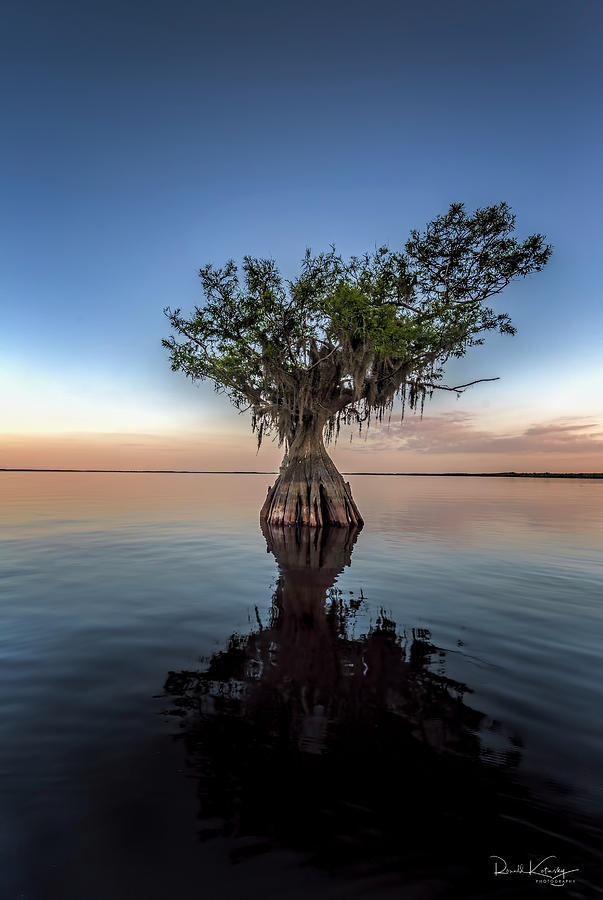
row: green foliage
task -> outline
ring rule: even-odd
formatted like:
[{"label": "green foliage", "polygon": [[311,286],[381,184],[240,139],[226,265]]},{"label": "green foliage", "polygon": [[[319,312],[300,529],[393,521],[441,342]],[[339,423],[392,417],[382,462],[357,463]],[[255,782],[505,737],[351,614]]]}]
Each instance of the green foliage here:
[{"label": "green foliage", "polygon": [[326,330],[329,336],[334,340],[347,340],[354,346],[367,346],[376,354],[383,356],[404,352],[404,338],[405,330],[403,321],[398,320],[396,306],[391,303],[377,303],[357,285],[342,280],[337,283],[332,295],[324,303],[324,311],[329,321]]},{"label": "green foliage", "polygon": [[484,301],[500,293],[511,280],[541,270],[552,252],[542,235],[533,235],[520,244],[512,235],[516,220],[506,203],[466,213],[464,204],[452,204],[446,214],[433,220],[423,232],[413,231],[403,250],[394,251],[384,247],[346,261],[332,249],[314,256],[307,249],[298,278],[285,282],[272,260],[244,257],[241,274],[232,259],[222,269],[207,265],[199,271],[206,302],[185,319],[179,310],[165,309],[175,334],[162,342],[170,352],[172,368],[194,379],[210,379],[218,390],[226,391],[238,409],[250,408],[259,437],[276,427],[280,440],[290,444],[300,424],[316,420],[328,426],[328,436],[338,430],[341,419],[361,423],[390,409],[397,394],[413,406],[438,387],[447,359],[464,356],[469,348],[482,343],[485,332],[515,333],[508,315],[495,313]]}]

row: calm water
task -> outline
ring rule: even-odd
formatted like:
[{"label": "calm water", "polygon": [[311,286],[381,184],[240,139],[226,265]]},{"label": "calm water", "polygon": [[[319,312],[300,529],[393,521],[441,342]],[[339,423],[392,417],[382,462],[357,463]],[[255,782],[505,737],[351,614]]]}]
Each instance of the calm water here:
[{"label": "calm water", "polygon": [[508,479],[353,477],[351,487],[367,522],[360,534],[322,534],[318,543],[260,531],[256,515],[271,478],[261,476],[2,473],[0,477],[0,571],[2,604],[0,716],[2,898],[81,900],[115,898],[347,898],[533,896],[553,885],[526,872],[495,876],[493,870],[556,856],[548,865],[580,870],[561,878],[560,896],[596,897],[602,880],[603,736],[602,702],[603,482]]}]

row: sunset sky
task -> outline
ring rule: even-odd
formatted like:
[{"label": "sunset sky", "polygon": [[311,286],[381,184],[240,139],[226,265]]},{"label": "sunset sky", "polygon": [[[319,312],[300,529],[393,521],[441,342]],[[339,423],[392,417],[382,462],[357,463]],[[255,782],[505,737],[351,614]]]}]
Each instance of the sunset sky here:
[{"label": "sunset sky", "polygon": [[0,31],[3,137],[0,147],[2,212],[0,369],[2,433],[0,467],[275,469],[282,453],[269,442],[258,454],[248,421],[206,385],[197,387],[171,371],[160,339],[168,333],[163,306],[190,308],[201,301],[198,267],[249,254],[276,258],[286,276],[293,275],[307,245],[317,251],[333,243],[346,256],[384,244],[396,247],[455,200],[476,207],[507,201],[517,214],[518,237],[542,231],[555,248],[546,270],[506,289],[494,307],[510,313],[519,332],[514,338],[495,336],[449,368],[448,384],[500,375],[495,383],[477,385],[460,398],[442,393],[418,416],[371,429],[366,438],[343,436],[332,455],[344,471],[603,471],[603,305],[601,301],[602,4],[597,0],[477,0],[248,2],[25,2],[4,4]]}]

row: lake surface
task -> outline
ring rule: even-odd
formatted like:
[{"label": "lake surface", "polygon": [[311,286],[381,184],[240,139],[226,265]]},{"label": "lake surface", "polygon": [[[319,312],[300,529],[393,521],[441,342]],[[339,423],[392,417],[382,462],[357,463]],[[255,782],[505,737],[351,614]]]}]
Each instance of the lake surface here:
[{"label": "lake surface", "polygon": [[[603,871],[601,832],[603,805],[603,482],[532,479],[355,476],[349,479],[366,524],[359,534],[263,534],[256,519],[271,476],[35,473],[0,473],[1,580],[0,729],[2,897],[35,900],[274,898],[524,897],[559,888],[563,897],[599,896]],[[524,871],[549,856],[538,872]]]}]

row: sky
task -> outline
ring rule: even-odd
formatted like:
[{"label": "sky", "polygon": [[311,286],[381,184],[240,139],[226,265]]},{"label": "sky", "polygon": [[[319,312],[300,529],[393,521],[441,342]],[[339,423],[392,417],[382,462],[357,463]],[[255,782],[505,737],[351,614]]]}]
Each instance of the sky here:
[{"label": "sky", "polygon": [[333,243],[344,256],[385,244],[394,248],[457,200],[473,208],[507,201],[516,213],[518,237],[544,232],[555,250],[545,270],[507,288],[494,307],[511,314],[518,335],[493,337],[448,368],[448,384],[499,375],[499,381],[477,385],[458,398],[442,391],[419,416],[373,428],[363,438],[343,436],[332,455],[345,471],[603,471],[603,307],[601,303],[601,118],[603,6],[598,0],[472,0],[248,2],[29,2],[5,2],[2,7],[0,86],[2,101],[0,261],[0,467],[165,468],[273,470],[282,452],[269,441],[258,453],[248,421],[207,385],[195,385],[171,369],[160,339],[170,333],[162,308],[179,306],[186,312],[202,301],[198,269],[249,254],[276,259],[286,277],[293,276],[307,245],[317,252]]}]

